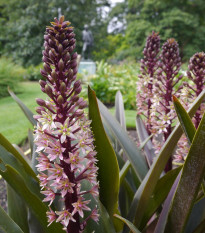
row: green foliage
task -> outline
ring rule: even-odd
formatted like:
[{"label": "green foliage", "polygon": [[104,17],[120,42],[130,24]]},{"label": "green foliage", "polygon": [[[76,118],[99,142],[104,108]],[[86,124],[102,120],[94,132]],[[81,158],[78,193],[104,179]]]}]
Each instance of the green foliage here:
[{"label": "green foliage", "polygon": [[137,59],[141,58],[141,54],[145,40],[145,37],[153,31],[159,32],[162,42],[163,42],[168,38],[174,37],[179,42],[180,50],[183,60],[187,60],[191,56],[198,51],[203,51],[205,42],[204,31],[205,22],[204,19],[204,11],[205,9],[203,1],[187,1],[189,0],[179,1],[176,0],[172,1],[148,0],[144,1],[132,0],[128,0],[123,5],[120,3],[113,9],[110,16],[113,20],[114,16],[121,21],[126,20],[127,26],[125,29],[125,39],[126,43],[129,47],[120,51],[125,55],[123,56],[130,56]]},{"label": "green foliage", "polygon": [[20,60],[24,65],[28,66],[32,65],[36,66],[41,62],[42,54],[41,54],[43,43],[43,35],[45,30],[45,26],[48,25],[50,20],[53,20],[54,16],[58,16],[60,11],[68,20],[72,21],[72,25],[75,29],[76,38],[79,43],[77,43],[77,49],[78,53],[81,53],[83,43],[82,40],[82,31],[85,24],[91,25],[90,28],[94,35],[94,42],[95,40],[94,50],[97,50],[100,46],[98,43],[100,38],[107,35],[106,27],[107,23],[102,18],[102,14],[99,10],[103,6],[108,4],[107,0],[95,1],[97,0],[74,1],[58,0],[17,0],[7,1],[3,0],[0,4],[0,22],[2,22],[0,39],[3,50],[3,53],[10,54],[12,53],[12,57],[16,60]]},{"label": "green foliage", "polygon": [[12,62],[11,59],[10,59],[3,57],[1,58],[0,59],[0,98],[10,95],[9,94],[7,90],[8,87],[12,88],[14,91],[18,91],[19,90],[19,86],[18,85],[20,81],[22,81],[26,74],[26,70],[20,66]]},{"label": "green foliage", "polygon": [[[160,213],[164,200],[168,194],[181,168],[175,169],[160,177],[168,159],[175,147],[182,133],[180,124],[177,125],[161,150],[157,158],[149,169],[146,163],[144,156],[131,139],[127,136],[125,125],[122,128],[115,118],[111,116],[108,110],[99,100],[98,103],[94,93],[90,88],[89,93],[89,113],[91,118],[96,144],[96,149],[99,154],[98,158],[100,189],[100,198],[104,205],[99,201],[91,200],[92,206],[99,205],[100,220],[99,225],[88,223],[84,233],[92,232],[94,229],[97,233],[110,232],[118,232],[122,229],[120,223],[113,218],[113,214],[124,223],[124,228],[123,232],[140,232],[150,228],[149,220],[156,212]],[[59,224],[54,223],[48,228],[45,213],[49,208],[42,203],[39,185],[36,178],[34,168],[35,160],[29,161],[21,154],[0,134],[0,173],[12,188],[12,192],[9,193],[10,197],[14,197],[9,203],[10,217],[0,209],[1,216],[5,219],[5,223],[0,221],[1,226],[5,229],[11,229],[10,232],[20,231],[19,225],[27,231],[27,227],[22,226],[22,222],[19,218],[19,210],[13,206],[25,205],[33,215],[38,226],[36,231],[45,233],[62,232]],[[204,117],[193,139],[193,126],[189,119],[188,123],[183,121],[189,117],[181,105],[175,99],[175,104],[184,129],[192,142],[191,148],[186,161],[182,168],[182,173],[179,185],[176,190],[177,195],[173,196],[174,200],[173,204],[170,208],[169,218],[164,219],[162,225],[167,225],[167,233],[176,226],[185,227],[189,215],[191,215],[193,206],[198,194],[204,173]],[[192,117],[205,96],[205,90],[199,96],[193,104],[188,113]],[[31,120],[32,114],[22,102],[11,92],[14,99],[20,106],[30,121],[34,124],[36,123]],[[124,115],[122,104],[122,99],[119,104],[119,98],[115,105],[121,108],[115,114],[121,114],[115,117],[121,122]],[[177,209],[182,210],[187,209],[183,214],[183,222],[180,215],[175,214]],[[127,204],[129,214],[125,213],[121,215],[121,211]],[[118,204],[118,191],[124,201]],[[124,154],[129,161],[125,162],[121,151],[126,152]],[[33,155],[35,154],[34,145],[31,143]],[[102,122],[108,133],[106,137]],[[123,169],[119,170],[117,160],[118,159],[121,168]],[[18,197],[20,197],[22,202],[17,203]],[[101,121],[98,106],[102,116]],[[23,218],[25,223],[28,218]],[[118,92],[117,99],[121,93]],[[12,220],[16,220],[15,225]],[[192,198],[189,197],[191,192]],[[30,139],[33,140],[30,134]]]},{"label": "green foliage", "polygon": [[119,168],[116,156],[111,144],[104,130],[97,103],[96,96],[93,90],[89,86],[88,90],[89,104],[89,117],[92,121],[91,125],[95,139],[94,145],[95,145],[97,153],[97,157],[98,161],[97,165],[99,169],[98,172],[98,178],[100,185],[100,192],[99,194],[100,200],[107,210],[111,217],[112,215],[117,212],[118,205],[119,185]]},{"label": "green foliage", "polygon": [[125,40],[125,36],[121,33],[118,34],[110,34],[105,37],[101,38],[100,37],[99,43],[100,47],[99,45],[98,49],[93,51],[93,58],[96,60],[109,60],[114,62],[119,61],[120,61],[126,58],[127,57],[121,57],[124,55],[120,52],[125,50],[129,47]]},{"label": "green foliage", "polygon": [[135,85],[136,85],[138,69],[138,65],[134,64],[109,65],[103,61],[97,63],[97,71],[96,73],[90,81],[90,86],[95,90],[96,94],[97,97],[106,104],[110,105],[114,105],[116,91],[120,90],[124,97],[124,102],[126,110],[127,109],[135,109],[136,103],[136,98],[135,100],[136,92]]},{"label": "green foliage", "polygon": [[38,64],[40,65],[34,66],[33,65],[29,66],[26,70],[28,71],[27,72],[26,78],[30,81],[38,81],[43,78],[42,77],[42,76],[40,72],[40,69],[43,68],[42,64]]}]

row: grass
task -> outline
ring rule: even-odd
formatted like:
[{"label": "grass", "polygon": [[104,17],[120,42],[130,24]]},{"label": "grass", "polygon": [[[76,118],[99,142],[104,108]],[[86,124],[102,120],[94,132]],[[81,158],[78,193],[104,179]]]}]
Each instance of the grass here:
[{"label": "grass", "polygon": [[[26,138],[27,137],[27,133],[29,128],[32,129],[33,127],[24,115],[19,107],[14,100],[10,97],[7,97],[0,99],[0,131],[11,143],[18,144],[22,144]],[[43,98],[44,95],[40,90],[39,84],[36,82],[22,82],[21,85],[21,93],[17,94],[17,95],[24,103],[28,108],[34,112],[37,105],[35,101],[35,98]]]},{"label": "grass", "polygon": [[[11,143],[20,145],[24,142],[27,136],[28,129],[34,129],[30,123],[24,115],[19,107],[14,100],[10,97],[6,97],[1,99],[0,100],[0,131]],[[41,92],[38,82],[21,82],[21,93],[17,94],[17,95],[28,108],[33,112],[35,112],[35,108],[37,105],[35,101],[36,98],[45,98],[45,94]],[[136,112],[132,110],[125,110],[126,118],[126,123],[128,128],[135,128],[135,120]],[[115,114],[114,113],[114,109],[111,109],[111,113]]]},{"label": "grass", "polygon": [[[136,129],[136,111],[134,110],[125,110],[126,125],[128,129]],[[112,114],[114,115],[115,109],[113,108],[111,109],[109,109]]]}]

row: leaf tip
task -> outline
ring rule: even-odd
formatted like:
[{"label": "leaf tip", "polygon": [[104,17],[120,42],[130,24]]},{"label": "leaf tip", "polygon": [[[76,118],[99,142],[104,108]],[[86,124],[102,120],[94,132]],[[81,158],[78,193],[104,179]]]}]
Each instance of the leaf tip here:
[{"label": "leaf tip", "polygon": [[176,96],[174,95],[171,97],[173,98],[173,102],[178,102],[178,100]]}]

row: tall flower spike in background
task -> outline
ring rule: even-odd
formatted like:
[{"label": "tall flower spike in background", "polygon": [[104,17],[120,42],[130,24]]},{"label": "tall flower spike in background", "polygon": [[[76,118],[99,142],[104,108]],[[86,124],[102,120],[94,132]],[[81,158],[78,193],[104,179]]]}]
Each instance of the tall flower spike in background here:
[{"label": "tall flower spike in background", "polygon": [[[201,93],[204,88],[205,80],[205,54],[204,52],[200,52],[193,55],[190,60],[189,63],[188,67],[187,76],[188,77],[190,81],[184,83],[184,87],[182,90],[181,96],[180,96],[186,109],[188,109],[190,103],[194,103],[193,102],[200,93]],[[189,150],[189,146],[187,140],[185,136],[182,136],[178,143],[178,147],[174,156],[174,162],[180,163],[184,161],[185,159],[186,154],[187,156]],[[202,103],[193,118],[193,123],[197,129],[200,122],[205,109],[205,103]]]},{"label": "tall flower spike in background", "polygon": [[157,66],[158,60],[158,56],[160,49],[160,38],[158,34],[159,33],[151,32],[153,33],[149,36],[147,38],[146,44],[143,53],[145,58],[141,60],[141,75],[139,75],[139,78],[137,84],[137,96],[136,103],[137,101],[138,114],[142,114],[146,117],[146,121],[145,123],[148,133],[151,134],[152,125],[151,116],[151,112],[153,93],[153,88],[154,76],[155,76],[158,65]]},{"label": "tall flower spike in background", "polygon": [[[204,52],[200,52],[193,55],[190,60],[189,63],[187,75],[188,77],[191,81],[191,83],[186,83],[187,88],[188,87],[190,95],[189,97],[190,102],[193,102],[196,97],[201,93],[204,88],[205,80],[205,54]],[[196,128],[197,128],[199,124],[205,109],[205,105],[203,102],[200,107],[196,113],[194,117],[194,123]]]},{"label": "tall flower spike in background", "polygon": [[[83,232],[87,221],[91,217],[94,221],[98,221],[98,214],[96,208],[91,210],[89,206],[90,201],[87,194],[92,194],[95,199],[98,195],[98,184],[96,179],[97,173],[96,161],[92,133],[90,129],[90,123],[86,118],[84,110],[86,103],[79,95],[81,91],[81,85],[80,81],[76,81],[77,67],[77,54],[73,52],[75,46],[75,42],[73,30],[68,21],[64,21],[63,15],[59,20],[55,19],[47,29],[44,37],[45,41],[43,54],[44,68],[41,72],[46,81],[40,80],[41,90],[49,96],[48,100],[37,99],[38,106],[36,111],[40,115],[34,116],[38,121],[37,128],[35,131],[35,142],[37,146],[38,158],[39,163],[37,166],[39,173],[40,184],[42,188],[42,192],[45,196],[44,202],[49,202],[50,209],[47,213],[49,224],[55,221],[62,223],[66,232],[73,233]],[[60,196],[64,204],[62,208],[55,211],[52,208],[52,204],[57,196]],[[82,190],[81,183],[84,179],[90,183],[90,190]],[[90,211],[88,217],[84,220],[84,211]]]},{"label": "tall flower spike in background", "polygon": [[[154,95],[152,107],[152,115],[154,120],[153,123],[154,124],[153,129],[153,133],[159,134],[163,134],[162,142],[155,140],[155,145],[158,152],[162,145],[167,139],[172,131],[172,125],[173,121],[176,117],[176,113],[175,113],[172,101],[172,95],[180,96],[178,95],[183,86],[176,87],[180,80],[182,79],[183,75],[179,75],[179,71],[181,66],[181,59],[179,53],[179,48],[178,44],[174,38],[169,39],[163,44],[162,49],[160,56],[159,66],[157,78],[153,89]],[[165,171],[168,171],[172,169],[172,159],[170,159],[166,166]]]}]

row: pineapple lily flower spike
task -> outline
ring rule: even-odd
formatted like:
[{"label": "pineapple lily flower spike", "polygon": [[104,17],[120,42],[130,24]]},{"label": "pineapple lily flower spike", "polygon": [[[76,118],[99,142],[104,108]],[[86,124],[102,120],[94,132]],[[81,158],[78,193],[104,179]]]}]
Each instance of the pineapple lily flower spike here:
[{"label": "pineapple lily flower spike", "polygon": [[[35,144],[37,145],[38,159],[38,176],[42,189],[41,193],[45,195],[44,202],[48,202],[50,210],[47,214],[49,225],[54,221],[62,223],[64,230],[69,233],[81,233],[85,228],[87,220],[91,218],[97,222],[98,218],[97,208],[91,209],[89,206],[90,200],[87,195],[91,194],[94,198],[98,198],[98,189],[96,160],[92,134],[90,127],[90,121],[87,120],[84,111],[87,103],[78,95],[81,91],[81,85],[80,81],[76,81],[77,67],[77,54],[73,52],[75,47],[75,35],[69,21],[64,21],[63,15],[58,21],[55,17],[55,22],[51,22],[52,26],[46,27],[43,57],[44,67],[41,71],[42,76],[46,79],[40,81],[41,90],[49,96],[48,100],[36,99],[38,106],[36,110],[38,114],[35,117],[38,122],[35,132]],[[61,199],[62,205],[59,209],[53,208],[53,203],[57,197]],[[86,180],[90,185],[90,190],[84,190],[81,183]],[[84,211],[89,212],[88,217],[84,218]]]}]

